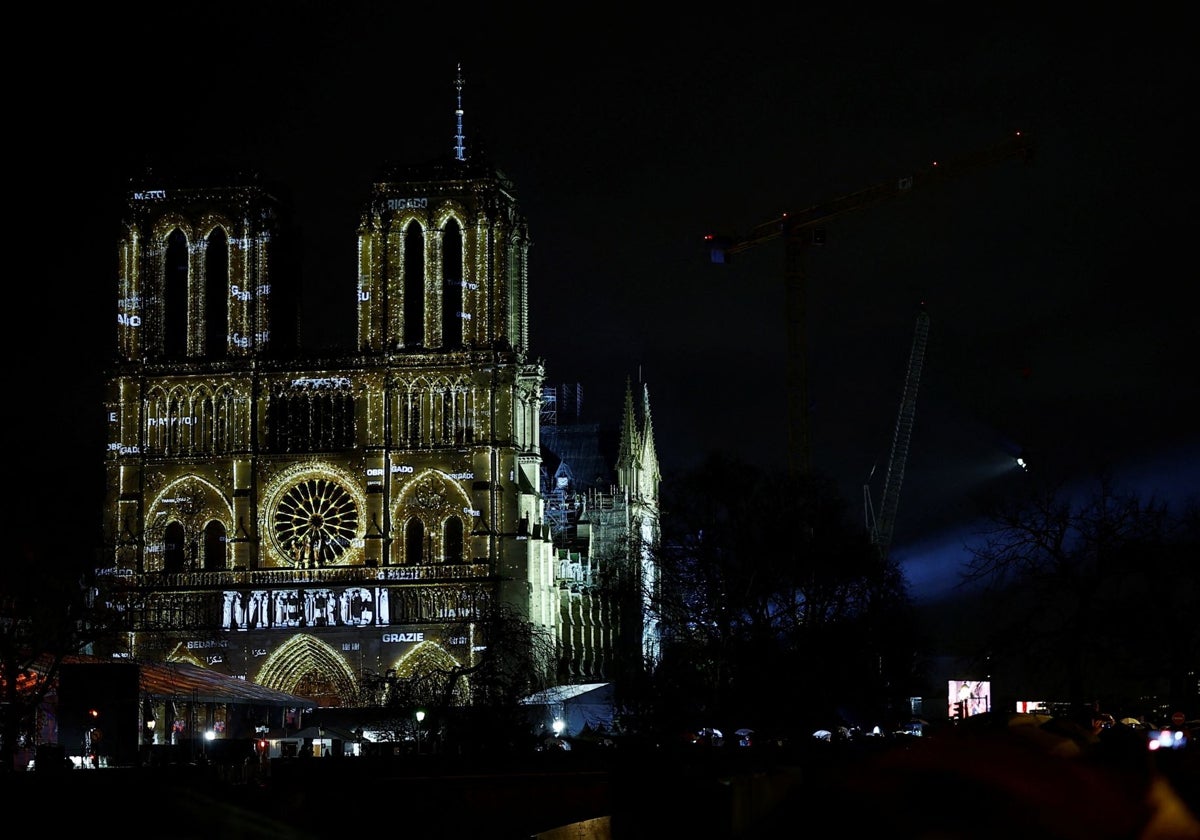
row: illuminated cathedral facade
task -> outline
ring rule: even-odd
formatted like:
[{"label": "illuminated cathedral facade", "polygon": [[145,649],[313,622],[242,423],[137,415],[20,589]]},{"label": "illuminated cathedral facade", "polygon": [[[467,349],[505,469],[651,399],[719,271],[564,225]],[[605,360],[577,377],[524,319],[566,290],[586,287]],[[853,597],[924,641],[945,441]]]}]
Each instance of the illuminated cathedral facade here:
[{"label": "illuminated cathedral facade", "polygon": [[[511,182],[497,168],[465,158],[460,149],[442,162],[385,168],[364,204],[358,232],[355,348],[312,354],[301,352],[285,203],[254,178],[137,184],[129,192],[119,248],[116,357],[106,377],[107,456],[106,544],[101,591],[122,612],[125,630],[106,656],[145,662],[186,661],[329,706],[361,706],[366,675],[392,673],[402,679],[471,665],[489,650],[488,616],[505,608],[555,644],[548,683],[610,681],[622,668],[645,667],[657,653],[656,629],[641,607],[657,583],[652,548],[658,536],[658,466],[646,394],[629,391],[612,486],[576,492],[559,477],[550,488],[541,449],[546,369],[529,354],[528,231]],[[600,583],[614,571],[633,576],[639,599],[620,599]]]}]

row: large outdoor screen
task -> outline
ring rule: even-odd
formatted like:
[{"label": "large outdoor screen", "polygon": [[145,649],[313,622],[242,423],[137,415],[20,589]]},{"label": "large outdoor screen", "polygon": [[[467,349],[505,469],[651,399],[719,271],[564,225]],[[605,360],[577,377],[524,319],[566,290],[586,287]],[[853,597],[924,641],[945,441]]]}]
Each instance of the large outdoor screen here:
[{"label": "large outdoor screen", "polygon": [[950,680],[948,691],[948,718],[965,718],[991,710],[991,685],[989,680]]}]

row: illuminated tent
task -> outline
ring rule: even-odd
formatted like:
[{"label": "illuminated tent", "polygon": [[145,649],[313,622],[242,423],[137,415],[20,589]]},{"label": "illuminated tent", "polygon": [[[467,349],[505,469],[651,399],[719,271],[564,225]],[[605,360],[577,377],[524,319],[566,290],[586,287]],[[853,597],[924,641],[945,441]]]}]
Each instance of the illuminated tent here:
[{"label": "illuminated tent", "polygon": [[612,731],[614,715],[613,683],[587,683],[589,684],[555,686],[536,693],[522,700],[521,703],[529,708],[535,731],[554,731],[554,721],[562,721],[561,735],[571,737],[580,735],[586,728],[593,732],[600,731]]},{"label": "illuminated tent", "polygon": [[311,745],[311,757],[327,757],[359,754],[359,740],[354,733],[334,727],[318,725],[307,727],[296,732],[272,731],[266,737],[268,744],[268,758],[298,756],[303,753],[306,745]]}]

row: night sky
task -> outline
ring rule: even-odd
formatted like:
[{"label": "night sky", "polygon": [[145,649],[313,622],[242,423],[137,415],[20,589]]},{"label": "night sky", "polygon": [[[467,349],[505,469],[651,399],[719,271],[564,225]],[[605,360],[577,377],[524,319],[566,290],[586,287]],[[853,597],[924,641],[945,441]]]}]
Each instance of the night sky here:
[{"label": "night sky", "polygon": [[[921,596],[944,589],[954,574],[939,558],[960,558],[982,497],[1019,479],[1012,456],[1024,449],[1039,464],[1082,477],[1108,465],[1132,488],[1180,499],[1200,488],[1193,277],[1194,137],[1183,130],[1195,89],[1194,47],[1174,20],[1049,16],[1027,6],[962,10],[936,4],[885,13],[845,7],[752,13],[735,5],[650,25],[611,6],[574,8],[533,22],[455,9],[439,20],[396,3],[259,3],[229,14],[203,4],[174,12],[135,3],[83,12],[74,24],[34,27],[40,61],[11,104],[23,114],[13,168],[33,214],[16,220],[49,258],[26,283],[9,283],[27,312],[65,304],[50,324],[36,319],[34,353],[22,367],[26,411],[15,407],[20,467],[36,491],[26,501],[42,512],[66,473],[97,485],[104,479],[100,371],[111,356],[118,218],[126,180],[147,166],[163,170],[194,163],[256,171],[289,187],[305,235],[303,341],[312,348],[353,342],[357,215],[383,163],[424,163],[454,148],[455,67],[462,63],[467,154],[484,155],[513,179],[532,235],[530,296],[533,354],[545,360],[549,381],[582,383],[585,420],[616,423],[628,380],[647,383],[666,483],[716,449],[769,468],[786,466],[784,252],[781,238],[713,266],[703,241],[705,233],[743,233],[762,223],[993,145],[1020,129],[1036,144],[1034,162],[1006,161],[829,223],[824,246],[808,249],[808,363],[813,467],[836,478],[851,506],[861,511],[864,483],[879,502],[918,309],[924,302],[932,323],[892,550]],[[44,385],[68,365],[73,386],[44,399]],[[47,432],[62,444],[46,452]]]}]

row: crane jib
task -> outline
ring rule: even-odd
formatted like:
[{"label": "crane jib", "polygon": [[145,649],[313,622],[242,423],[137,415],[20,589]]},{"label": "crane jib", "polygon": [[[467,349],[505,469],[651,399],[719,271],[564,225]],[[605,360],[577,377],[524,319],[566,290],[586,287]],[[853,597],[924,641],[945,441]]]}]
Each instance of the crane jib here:
[{"label": "crane jib", "polygon": [[[730,256],[786,234],[785,311],[788,332],[787,387],[789,468],[795,473],[806,474],[809,470],[809,424],[807,402],[807,371],[805,331],[806,309],[806,276],[801,256],[809,243],[801,233],[807,229],[815,228],[840,215],[876,205],[929,184],[943,182],[992,164],[1015,158],[1028,162],[1032,159],[1033,143],[1024,133],[1017,132],[1000,142],[977,152],[944,162],[935,161],[922,169],[810,207],[796,214],[784,214],[755,227],[745,237],[707,236],[712,263],[726,263]],[[890,532],[891,511],[886,509],[882,513],[883,527]],[[891,479],[898,483],[903,473],[898,471]]]},{"label": "crane jib", "polygon": [[[756,226],[743,237],[723,237],[720,249],[726,256],[739,253],[778,237],[786,231],[815,226],[849,212],[857,211],[905,194],[925,185],[953,179],[987,165],[1013,158],[1029,159],[1033,149],[1032,141],[1023,133],[1017,133],[1004,141],[974,153],[944,162],[936,161],[918,170],[821,203],[807,208],[795,214],[787,213]],[[724,262],[722,258],[713,262]]]}]

